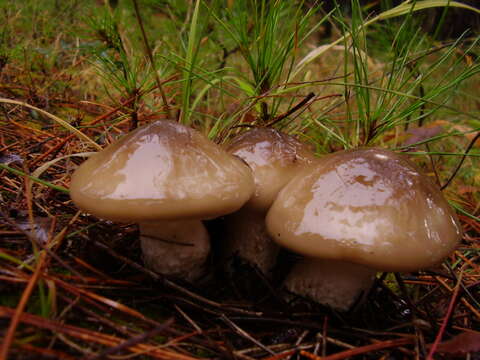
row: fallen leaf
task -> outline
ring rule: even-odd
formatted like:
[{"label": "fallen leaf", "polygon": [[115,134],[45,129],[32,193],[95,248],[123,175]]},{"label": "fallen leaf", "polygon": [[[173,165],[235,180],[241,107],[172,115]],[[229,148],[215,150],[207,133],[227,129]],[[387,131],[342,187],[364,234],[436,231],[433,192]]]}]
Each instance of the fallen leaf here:
[{"label": "fallen leaf", "polygon": [[16,162],[22,164],[23,162],[23,158],[22,160],[21,156],[14,154],[0,154],[0,163],[3,164],[8,165]]},{"label": "fallen leaf", "polygon": [[35,237],[36,241],[45,246],[48,241],[51,223],[51,219],[47,217],[35,217],[33,224],[26,220],[22,220],[16,221],[16,224],[20,230],[30,233],[31,236]]},{"label": "fallen leaf", "polygon": [[438,125],[433,126],[427,126],[423,127],[413,128],[407,131],[408,138],[404,141],[403,145],[406,146],[415,144],[421,142],[425,141],[442,133],[443,131],[443,127]]}]

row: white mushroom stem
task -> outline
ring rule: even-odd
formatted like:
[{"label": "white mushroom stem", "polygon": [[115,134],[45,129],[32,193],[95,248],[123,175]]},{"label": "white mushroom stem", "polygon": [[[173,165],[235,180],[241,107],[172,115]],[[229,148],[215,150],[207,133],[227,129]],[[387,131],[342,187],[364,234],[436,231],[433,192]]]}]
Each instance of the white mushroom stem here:
[{"label": "white mushroom stem", "polygon": [[205,263],[210,250],[210,242],[208,233],[202,222],[198,220],[181,220],[177,221],[159,221],[140,224],[140,233],[141,245],[144,261],[147,267],[155,271],[164,275],[176,276],[188,281],[193,281],[201,277],[205,272]]},{"label": "white mushroom stem", "polygon": [[226,217],[227,239],[223,255],[228,264],[236,256],[250,264],[256,267],[264,274],[269,276],[275,264],[279,250],[279,246],[274,242],[266,231],[265,220],[265,212],[261,211],[256,211],[245,207]]},{"label": "white mushroom stem", "polygon": [[310,299],[319,303],[341,311],[347,311],[355,302],[360,296],[367,293],[371,287],[375,278],[376,271],[364,266],[342,261],[318,259],[305,258],[295,265],[285,280],[284,285],[290,292]]}]

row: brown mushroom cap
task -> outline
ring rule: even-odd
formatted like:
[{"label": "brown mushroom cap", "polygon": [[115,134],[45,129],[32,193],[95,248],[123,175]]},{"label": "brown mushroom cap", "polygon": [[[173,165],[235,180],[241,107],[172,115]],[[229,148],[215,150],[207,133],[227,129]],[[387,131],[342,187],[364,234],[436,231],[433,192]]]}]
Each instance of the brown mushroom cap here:
[{"label": "brown mushroom cap", "polygon": [[246,205],[262,210],[267,210],[282,187],[295,175],[299,168],[308,164],[314,161],[315,157],[309,146],[296,140],[293,136],[288,135],[271,128],[254,128],[234,138],[227,148],[228,152],[241,158],[251,167],[254,175],[255,183],[255,194]]},{"label": "brown mushroom cap", "polygon": [[410,162],[403,156],[390,151],[371,148],[340,152],[324,157],[313,166],[300,173],[285,186],[278,196],[267,215],[267,228],[273,239],[281,245],[305,256],[348,261],[385,271],[412,271],[428,267],[440,262],[454,250],[461,238],[461,230],[456,215],[435,185]]},{"label": "brown mushroom cap", "polygon": [[99,217],[117,221],[140,222],[177,219],[205,219],[217,217],[237,210],[249,199],[255,189],[251,170],[239,160],[229,154],[195,130],[171,121],[164,120],[151,123],[139,128],[85,161],[73,174],[70,189],[71,198],[79,207]]}]

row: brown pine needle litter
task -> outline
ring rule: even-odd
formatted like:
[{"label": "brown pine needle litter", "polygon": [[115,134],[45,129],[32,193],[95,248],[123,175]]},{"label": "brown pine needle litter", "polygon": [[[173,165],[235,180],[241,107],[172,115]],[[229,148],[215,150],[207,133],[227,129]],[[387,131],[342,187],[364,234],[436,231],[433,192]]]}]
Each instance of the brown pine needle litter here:
[{"label": "brown pine needle litter", "polygon": [[[28,56],[15,47],[4,61],[3,44],[13,36],[0,33],[0,360],[33,359],[87,360],[112,359],[154,359],[181,360],[204,359],[276,360],[409,359],[480,359],[476,342],[480,339],[480,234],[478,185],[480,181],[478,165],[478,97],[465,130],[457,131],[438,147],[445,153],[458,151],[457,157],[423,156],[418,162],[448,185],[443,194],[459,207],[459,216],[464,232],[462,244],[443,264],[416,273],[378,274],[372,290],[348,312],[341,313],[303,299],[289,300],[280,280],[297,257],[285,251],[281,253],[278,272],[271,281],[253,271],[248,271],[249,281],[241,281],[224,272],[220,262],[221,220],[206,223],[213,239],[207,275],[194,284],[163,276],[144,267],[140,247],[138,225],[104,221],[78,210],[68,196],[71,174],[92,152],[101,150],[128,132],[134,119],[138,125],[166,118],[167,110],[175,120],[184,117],[181,100],[196,104],[190,124],[222,143],[229,135],[253,127],[260,116],[265,116],[265,123],[302,136],[324,152],[339,150],[341,145],[316,141],[316,132],[320,127],[344,128],[350,119],[346,111],[357,112],[355,100],[338,74],[338,55],[322,58],[310,71],[322,72],[316,88],[299,93],[287,92],[289,87],[303,88],[317,81],[297,78],[259,94],[249,94],[245,102],[237,101],[221,109],[217,86],[228,78],[207,82],[195,88],[201,95],[182,98],[179,94],[189,85],[185,79],[185,58],[165,76],[159,71],[153,80],[133,89],[119,90],[100,82],[91,58],[78,46],[67,53],[69,42],[84,42],[81,38],[69,39],[69,29],[63,29],[47,40],[56,50],[48,55],[57,57],[49,63],[40,42],[31,46],[33,54]],[[207,32],[198,42],[202,45],[212,43],[216,50],[224,54],[222,69],[238,62],[243,48],[227,47]],[[149,27],[147,22],[136,42],[149,50],[148,62],[138,64],[139,68],[158,65],[167,58],[160,53],[164,44],[150,48]],[[407,150],[402,144],[406,137],[406,129],[395,128],[385,132],[378,141],[381,146]],[[279,107],[277,114],[269,113],[262,104],[281,98],[291,100],[289,107]],[[154,21],[177,17],[177,9],[155,8]],[[470,67],[478,60],[478,54],[458,50],[460,60]],[[37,9],[38,22],[25,26],[33,44],[43,12]],[[120,46],[131,46],[129,29],[124,29],[119,36]],[[9,11],[2,20],[12,26],[22,14]],[[250,83],[240,81],[227,90],[234,93],[249,87]],[[209,77],[192,65],[191,81]],[[224,119],[232,114],[238,118],[217,128],[214,119]],[[448,46],[438,43],[428,55],[434,57]],[[459,114],[468,114],[467,104],[447,104],[459,107]],[[304,114],[312,114],[312,120],[307,126],[299,120]],[[115,5],[116,1],[97,1],[95,6]],[[105,32],[103,42],[108,40],[108,24],[101,24]],[[138,16],[149,16],[149,10],[142,8]],[[420,144],[415,150],[426,151],[428,146]],[[196,17],[192,7],[187,16]],[[182,36],[187,32],[182,19]],[[376,87],[365,81],[364,88]],[[310,124],[317,130],[308,133]],[[426,55],[417,53],[414,60]],[[227,1],[229,8],[237,2]],[[476,157],[462,156],[472,152]]]}]

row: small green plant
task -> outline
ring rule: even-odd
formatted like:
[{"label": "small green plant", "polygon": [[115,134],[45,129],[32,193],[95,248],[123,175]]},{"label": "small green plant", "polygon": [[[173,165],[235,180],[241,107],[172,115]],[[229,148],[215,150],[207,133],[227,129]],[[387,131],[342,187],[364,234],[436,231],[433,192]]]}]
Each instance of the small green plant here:
[{"label": "small green plant", "polygon": [[[308,36],[316,30],[327,18],[318,19],[315,25],[311,20],[317,7],[306,10],[303,3],[259,0],[249,0],[247,1],[234,1],[231,6],[214,15],[225,35],[223,40],[227,43],[232,43],[244,60],[250,72],[250,77],[243,75],[241,69],[229,69],[232,75],[246,96],[250,97],[257,106],[259,124],[266,124],[274,118],[285,98],[268,98],[285,83],[289,81],[292,68],[301,49]],[[292,99],[286,101],[292,106]]]},{"label": "small green plant", "polygon": [[[107,8],[99,15],[89,20],[89,25],[103,45],[96,49],[94,56],[99,75],[103,77],[105,81],[104,92],[108,94],[113,101],[118,104],[120,99],[124,102],[128,102],[127,110],[130,115],[131,124],[130,128],[135,129],[138,125],[138,121],[139,103],[143,94],[153,87],[154,78],[152,67],[143,51],[134,47],[128,46],[121,34],[120,27],[121,20],[117,16],[111,9]],[[113,89],[117,92],[115,94],[111,93]]]},{"label": "small green plant", "polygon": [[[342,144],[351,147],[363,146],[382,143],[384,134],[397,128],[408,128],[410,124],[422,125],[428,119],[434,118],[437,111],[454,111],[448,104],[449,100],[455,93],[462,83],[480,72],[480,65],[464,66],[464,58],[456,55],[456,51],[462,43],[462,38],[458,39],[448,46],[436,50],[425,34],[420,33],[416,25],[417,31],[412,31],[413,23],[413,11],[406,13],[403,21],[396,24],[391,24],[390,28],[397,28],[396,32],[392,33],[388,47],[383,49],[383,53],[372,55],[368,45],[370,40],[363,23],[365,24],[359,2],[353,8],[351,23],[342,22],[343,38],[351,40],[344,49],[344,82],[340,83],[344,88],[347,121],[342,132],[337,133],[337,138],[343,138]],[[464,51],[468,52],[477,46],[479,38],[469,44]],[[457,115],[461,115],[462,111],[457,111]],[[436,56],[429,56],[434,52]]]}]

